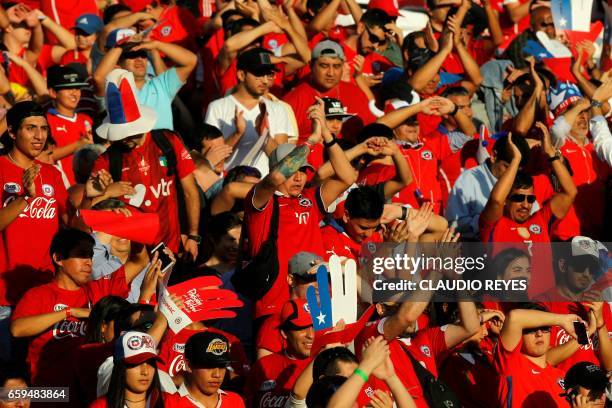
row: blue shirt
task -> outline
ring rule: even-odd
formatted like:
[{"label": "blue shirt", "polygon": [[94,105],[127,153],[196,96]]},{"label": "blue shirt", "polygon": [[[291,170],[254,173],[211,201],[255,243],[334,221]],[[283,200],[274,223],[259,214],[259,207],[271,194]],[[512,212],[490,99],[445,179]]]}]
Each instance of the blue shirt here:
[{"label": "blue shirt", "polygon": [[137,96],[140,103],[151,108],[157,112],[157,121],[153,129],[168,129],[173,130],[173,118],[171,106],[173,100],[184,83],[181,81],[176,72],[175,67],[169,69],[161,74],[146,81],[143,87],[137,92]]}]

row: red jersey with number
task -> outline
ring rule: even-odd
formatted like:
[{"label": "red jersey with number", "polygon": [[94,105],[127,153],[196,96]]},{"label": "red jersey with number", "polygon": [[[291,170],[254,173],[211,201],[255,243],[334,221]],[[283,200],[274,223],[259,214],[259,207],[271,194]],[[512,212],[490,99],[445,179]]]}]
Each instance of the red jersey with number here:
[{"label": "red jersey with number", "polygon": [[[170,394],[164,393],[164,408],[188,408],[193,407],[200,408],[204,406],[194,399],[187,393],[186,395],[182,395],[178,392],[174,394]],[[218,389],[218,396],[219,398],[217,404],[214,408],[244,408],[245,406],[244,402],[241,396],[233,392],[225,391]],[[104,408],[102,406],[94,408]]]},{"label": "red jersey with number", "polygon": [[[598,331],[591,337],[591,343],[587,345],[581,345],[576,352],[556,366],[565,372],[575,364],[582,361],[587,361],[602,367],[602,363],[600,360],[601,352]],[[584,321],[589,322],[589,316],[588,309],[578,302],[559,301],[562,299],[554,287],[548,294],[544,294],[541,298],[542,302],[548,309],[551,313],[568,314],[576,314],[581,317]],[[559,346],[566,343],[573,338],[562,328],[558,326],[551,326],[551,347]],[[603,308],[603,316],[607,327],[612,327],[612,316],[609,304],[604,301]]]},{"label": "red jersey with number", "polygon": [[364,125],[374,122],[376,118],[371,112],[368,105],[368,100],[365,94],[361,91],[357,85],[351,83],[340,81],[338,85],[333,88],[323,92],[319,91],[312,86],[309,80],[305,80],[285,95],[282,99],[291,106],[295,114],[298,128],[300,132],[299,141],[303,142],[309,137],[312,132],[312,122],[308,117],[307,110],[316,102],[315,95],[321,98],[328,97],[338,99],[347,110],[347,112],[355,115],[343,123],[341,134],[347,138],[352,139]]},{"label": "red jersey with number", "polygon": [[[72,385],[72,371],[68,363],[72,360],[79,346],[83,343],[86,330],[87,321],[71,317],[55,324],[40,334],[29,339],[28,355],[27,359],[30,367],[33,385],[42,386],[61,386]],[[29,290],[18,303],[11,317],[12,321],[20,318],[33,316],[60,311],[68,307],[75,308],[90,308],[104,296],[113,295],[125,298],[129,292],[129,287],[126,282],[125,270],[122,266],[117,271],[98,280],[89,282],[77,290],[68,290],[60,288],[55,281]]]},{"label": "red jersey with number", "polygon": [[159,345],[159,355],[162,360],[158,365],[159,369],[163,370],[173,377],[185,369],[185,361],[184,356],[185,344],[190,337],[198,333],[207,331],[225,336],[230,343],[230,355],[234,372],[239,375],[244,375],[249,371],[249,366],[244,349],[238,338],[224,331],[214,328],[206,328],[193,330],[185,328],[176,334],[171,330],[167,330]]},{"label": "red jersey with number", "polygon": [[[160,220],[160,230],[156,240],[164,243],[175,253],[179,251],[180,237],[177,188],[177,176],[167,176],[168,164],[161,150],[152,139],[151,135],[147,134],[144,144],[123,155],[123,160],[121,180],[131,182],[136,192],[131,198],[120,197],[120,199],[146,213],[158,213]],[[195,167],[191,156],[177,136],[173,133],[165,132],[166,137],[172,146],[175,154],[178,179],[182,180],[193,172]],[[109,170],[108,153],[105,153],[95,161],[93,172],[103,169]]]},{"label": "red jersey with number", "polygon": [[511,352],[499,344],[496,351],[495,360],[495,365],[500,377],[499,396],[500,406],[512,408],[548,408],[567,407],[568,405],[564,397],[559,396],[564,392],[563,381],[565,375],[563,371],[548,364],[544,368],[534,363],[521,353],[521,341]]},{"label": "red jersey with number", "polygon": [[[531,280],[529,290],[531,296],[541,293],[555,286],[554,274],[552,268],[552,255],[550,245],[543,245],[551,242],[550,232],[556,218],[552,212],[550,201],[544,204],[542,208],[532,215],[524,223],[518,223],[504,215],[495,223],[487,222],[481,215],[479,219],[479,229],[482,242],[494,243],[490,247],[494,256],[503,250],[512,247],[523,250],[531,256],[531,270],[537,272],[537,277]],[[523,243],[523,245],[515,245],[511,243]]]},{"label": "red jersey with number", "polygon": [[261,358],[255,362],[246,384],[245,389],[247,400],[253,408],[284,407],[289,398],[292,389],[298,377],[310,362],[310,358],[302,359],[298,359],[290,357],[284,353],[279,354],[272,354]]},{"label": "red jersey with number", "polygon": [[[279,263],[279,274],[271,289],[261,299],[256,302],[256,317],[272,314],[281,307],[289,298],[289,288],[287,283],[288,265],[290,259],[297,253],[303,251],[311,252],[323,257],[325,252],[323,247],[319,223],[327,213],[321,198],[319,188],[309,188],[303,190],[299,197],[288,197],[276,192],[279,205],[279,223],[277,245],[277,251]],[[256,209],[252,204],[253,196],[256,186],[245,197],[245,211],[244,222],[248,229],[249,252],[251,256],[255,256],[268,237],[273,211],[273,203],[271,198],[263,209]]]},{"label": "red jersey with number", "polygon": [[[77,113],[73,116],[69,117],[62,115],[54,109],[50,109],[47,113],[46,117],[53,137],[58,147],[63,147],[76,142],[85,137],[92,131],[93,121],[89,116],[82,113]],[[68,179],[70,185],[76,184],[73,168],[73,153],[63,158],[58,161],[58,163]]]},{"label": "red jersey with number", "polygon": [[[34,181],[36,187],[37,197],[32,199],[22,212],[0,233],[0,305],[14,305],[28,289],[50,281],[53,276],[53,267],[49,252],[51,241],[60,226],[60,219],[67,211],[68,195],[59,171],[51,165],[37,162],[42,168]],[[26,195],[22,182],[24,169],[16,165],[6,156],[0,156],[0,182],[3,208],[18,197]]]},{"label": "red jersey with number", "polygon": [[[392,202],[407,204],[414,208],[420,208],[422,203],[429,201],[434,204],[434,212],[440,215],[442,207],[442,195],[438,178],[438,169],[437,158],[429,146],[425,144],[415,148],[405,147],[400,147],[400,149],[406,159],[412,174],[413,181],[399,192],[392,198]],[[378,163],[372,163],[360,172],[357,183],[363,185],[373,185],[391,180],[396,176],[396,170],[395,165],[390,165]]]},{"label": "red jersey with number", "polygon": [[[437,378],[438,374],[437,365],[442,354],[448,351],[446,344],[444,331],[445,326],[428,328],[420,330],[411,338],[397,338],[389,341],[390,356],[399,378],[414,400],[417,407],[428,408],[428,404],[424,397],[422,388],[413,367],[412,361],[406,353],[410,353],[414,358]],[[361,351],[365,342],[368,338],[383,335],[385,318],[377,321],[368,323],[355,340],[355,349],[359,358],[361,358]],[[389,390],[382,380],[374,379],[372,381],[376,388],[384,390]]]}]

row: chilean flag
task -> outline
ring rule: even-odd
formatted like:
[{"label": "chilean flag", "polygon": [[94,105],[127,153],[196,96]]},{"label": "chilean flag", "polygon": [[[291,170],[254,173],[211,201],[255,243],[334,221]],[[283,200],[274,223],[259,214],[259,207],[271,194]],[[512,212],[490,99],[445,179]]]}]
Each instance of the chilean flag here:
[{"label": "chilean flag", "polygon": [[591,15],[593,0],[551,0],[551,9],[556,30],[565,30],[586,32],[591,30]]}]

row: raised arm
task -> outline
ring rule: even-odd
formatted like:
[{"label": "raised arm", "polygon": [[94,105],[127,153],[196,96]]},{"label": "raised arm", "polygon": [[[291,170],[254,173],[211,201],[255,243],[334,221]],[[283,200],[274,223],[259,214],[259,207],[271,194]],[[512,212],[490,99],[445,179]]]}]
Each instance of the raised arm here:
[{"label": "raised arm", "polygon": [[11,62],[20,67],[25,71],[30,81],[31,87],[35,93],[39,97],[43,97],[48,96],[48,90],[46,80],[38,70],[24,59],[12,53],[8,53],[9,58]]},{"label": "raised arm", "polygon": [[484,7],[483,7],[487,17],[488,26],[491,39],[495,47],[499,47],[503,42],[503,32],[499,20],[499,16],[496,10],[493,8],[491,0],[484,0]]},{"label": "raised arm", "polygon": [[453,34],[449,32],[444,35],[440,49],[431,59],[415,72],[412,75],[408,80],[408,83],[417,91],[421,91],[432,78],[437,75],[444,62],[451,52],[453,47]]},{"label": "raised arm", "polygon": [[105,83],[107,75],[115,68],[123,51],[122,47],[114,47],[107,51],[104,56],[101,60],[93,74],[93,78],[95,86],[95,94],[98,96],[105,96]]},{"label": "raised arm", "polygon": [[480,322],[478,313],[474,302],[463,301],[459,301],[458,306],[460,317],[460,324],[458,325],[454,324],[448,325],[444,333],[446,345],[450,349],[477,333],[480,328]]},{"label": "raised arm", "polygon": [[544,83],[535,70],[535,60],[530,57],[530,71],[534,84],[534,90],[526,103],[515,118],[513,123],[513,127],[512,131],[517,135],[524,137],[530,130],[535,120],[536,108],[544,90]]},{"label": "raised arm", "polygon": [[98,36],[97,41],[98,46],[100,50],[105,50],[106,39],[111,32],[117,29],[122,28],[126,28],[135,26],[139,21],[154,19],[154,18],[151,14],[143,12],[138,12],[114,19],[106,24],[105,26]]},{"label": "raised arm", "polygon": [[331,24],[332,24],[339,6],[340,6],[342,0],[331,0],[328,4],[321,9],[314,18],[307,26],[307,32],[310,38],[314,37],[317,34],[322,31]]},{"label": "raised arm", "polygon": [[240,32],[226,39],[218,58],[218,63],[222,72],[225,72],[229,67],[234,59],[236,58],[239,51],[250,44],[258,38],[267,34],[275,32],[278,33],[283,31],[274,22],[268,21],[251,30]]},{"label": "raised arm", "polygon": [[146,41],[132,48],[132,51],[145,50],[149,51],[156,50],[165,55],[169,59],[175,63],[176,72],[179,79],[184,83],[197,65],[197,56],[187,49],[175,44],[158,41]]},{"label": "raised arm", "polygon": [[512,160],[506,171],[498,180],[492,190],[490,196],[484,209],[480,216],[489,223],[497,222],[502,216],[505,202],[511,190],[514,180],[519,169],[520,163],[522,157],[520,151],[512,141],[512,135],[511,132],[508,136],[508,144],[513,154]]},{"label": "raised arm", "polygon": [[509,16],[513,23],[517,23],[529,14],[531,3],[533,2],[529,1],[521,4],[519,1],[515,1],[515,2],[504,4],[505,9],[508,11]]},{"label": "raised arm", "polygon": [[[480,68],[468,50],[463,41],[463,38],[461,34],[461,21],[464,19],[459,20],[459,12],[456,16],[451,16],[448,20],[449,29],[453,32],[454,47],[464,68],[465,73],[470,80],[478,87],[483,79],[480,72]],[[463,8],[463,5],[460,10]]]},{"label": "raised arm", "polygon": [[[577,194],[577,189],[570,174],[563,161],[562,157],[552,162],[552,170],[558,179],[561,191],[557,192],[552,198],[550,203],[553,214],[558,218],[564,218],[571,207]],[[542,143],[542,147],[549,160],[556,157],[557,152],[553,147],[549,131],[543,123],[537,122],[535,127],[539,128],[543,135]]]}]

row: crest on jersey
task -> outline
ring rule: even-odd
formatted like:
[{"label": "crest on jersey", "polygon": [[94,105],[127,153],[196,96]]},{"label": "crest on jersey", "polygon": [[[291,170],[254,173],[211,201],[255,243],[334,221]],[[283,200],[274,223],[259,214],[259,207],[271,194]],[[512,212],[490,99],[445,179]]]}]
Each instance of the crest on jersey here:
[{"label": "crest on jersey", "polygon": [[428,150],[425,150],[421,152],[421,155],[422,159],[427,160],[432,160],[433,156],[432,152]]},{"label": "crest on jersey", "polygon": [[423,344],[420,348],[421,352],[428,357],[431,357],[431,352],[428,346],[424,345]]},{"label": "crest on jersey", "polygon": [[541,227],[539,225],[535,224],[531,224],[529,227],[529,231],[535,234],[540,234],[541,232]]},{"label": "crest on jersey", "polygon": [[21,186],[18,184],[13,182],[9,182],[4,184],[4,191],[11,194],[16,194],[20,192],[21,192]]},{"label": "crest on jersey", "polygon": [[305,207],[312,207],[312,203],[309,199],[305,198],[301,198],[299,201],[299,205]]},{"label": "crest on jersey", "polygon": [[558,378],[557,380],[557,384],[564,390],[565,390],[564,378]]},{"label": "crest on jersey", "polygon": [[49,197],[54,195],[54,187],[48,184],[43,184],[42,187],[42,191],[45,196]]},{"label": "crest on jersey", "polygon": [[64,304],[56,304],[55,306],[54,304],[53,310],[54,312],[61,311],[67,308],[68,306]]},{"label": "crest on jersey", "polygon": [[161,30],[161,34],[164,36],[169,36],[172,30],[172,26],[164,26]]},{"label": "crest on jersey", "polygon": [[276,381],[274,380],[266,380],[261,384],[260,391],[269,391],[275,388],[276,386]]}]

